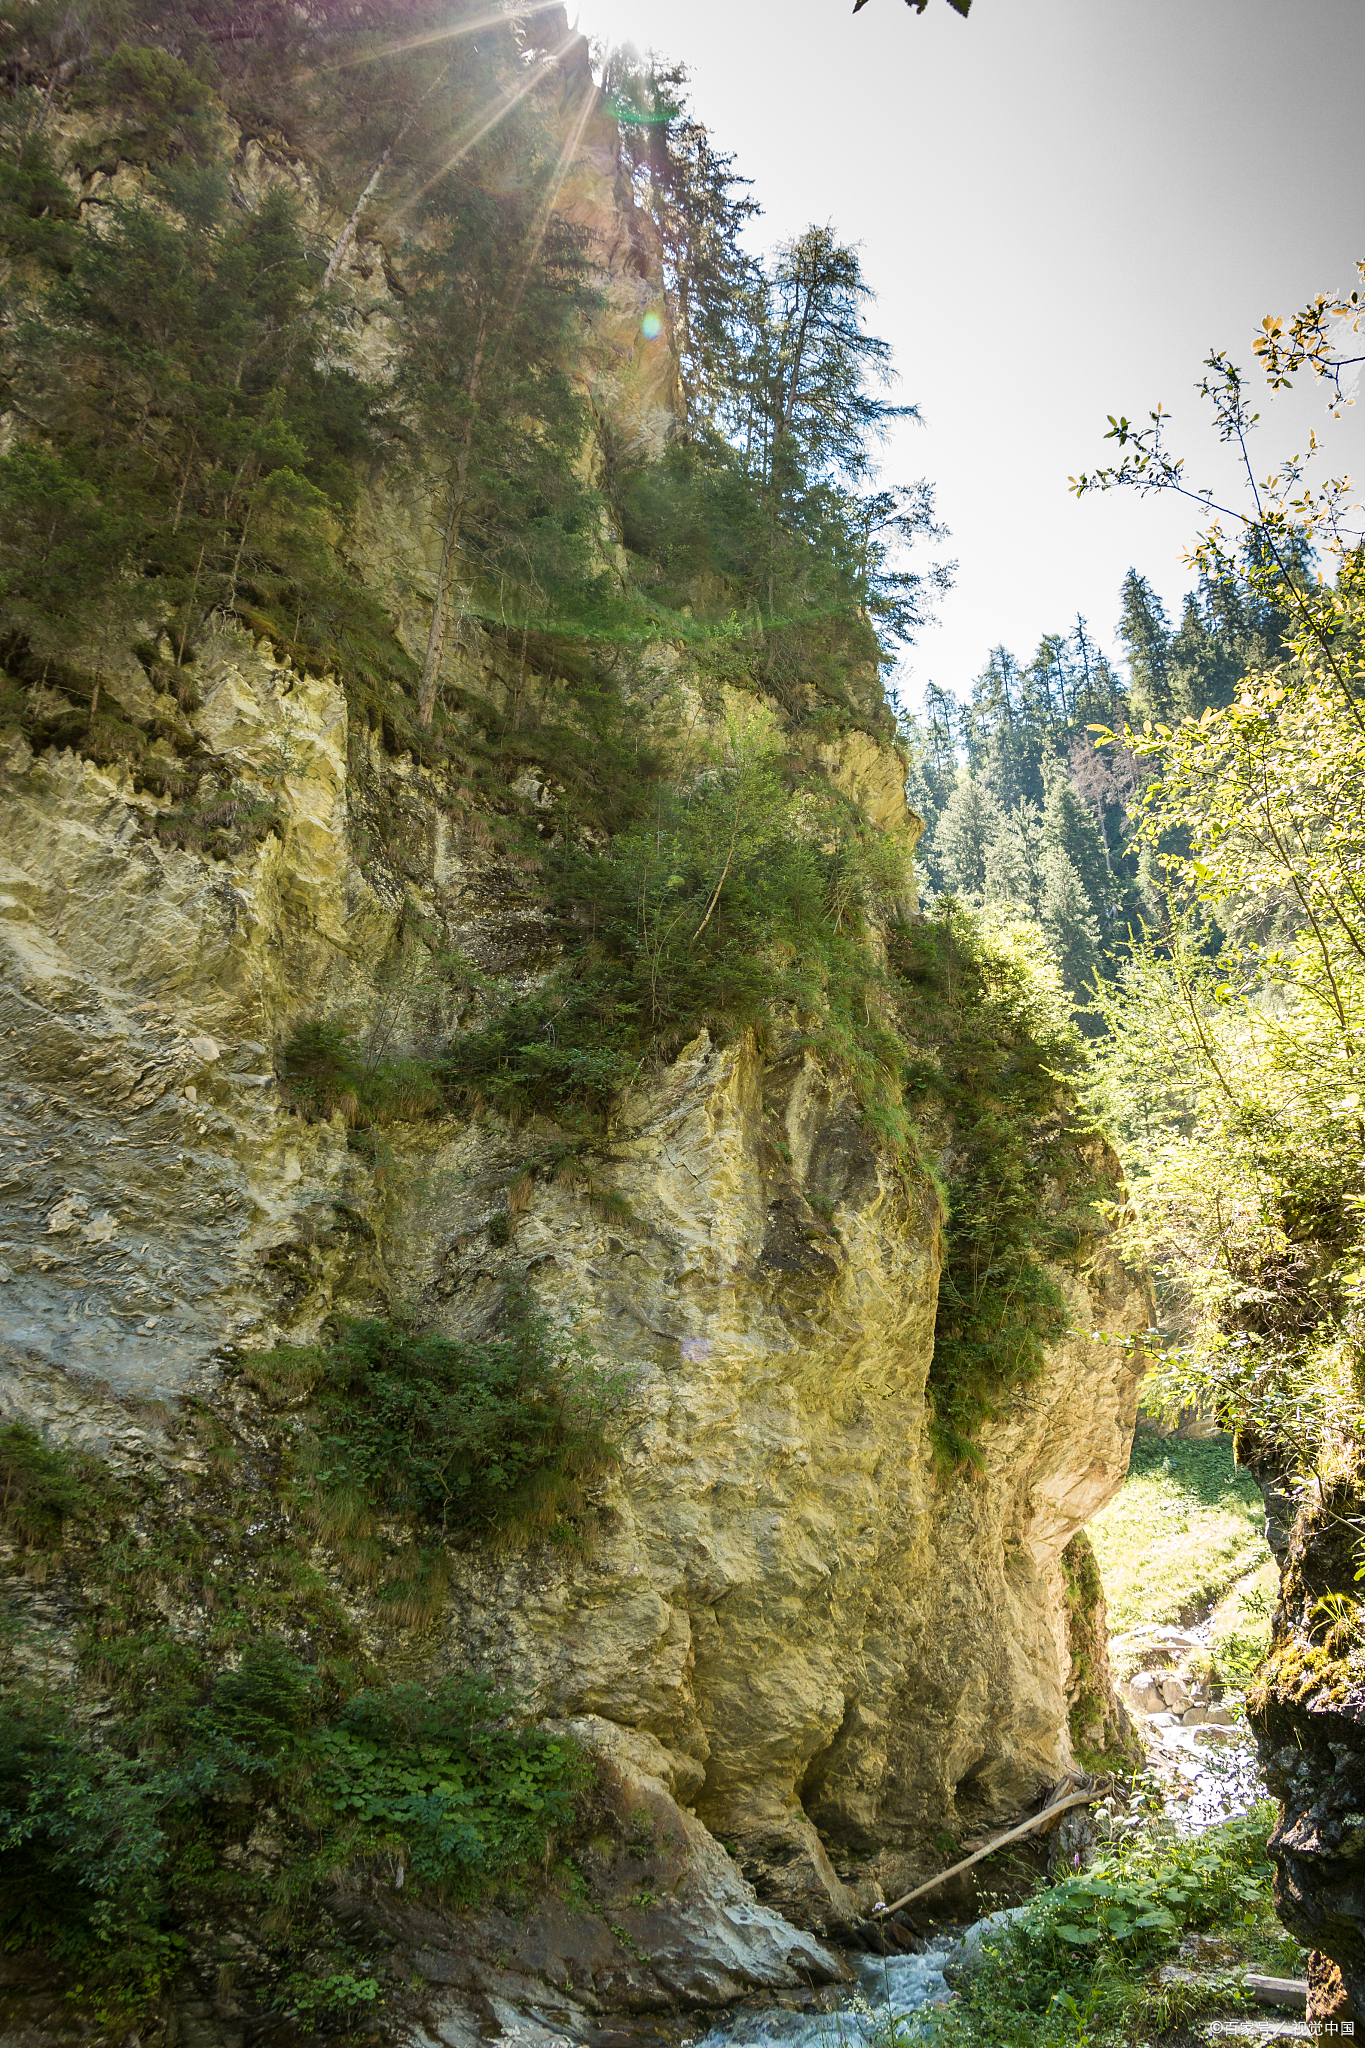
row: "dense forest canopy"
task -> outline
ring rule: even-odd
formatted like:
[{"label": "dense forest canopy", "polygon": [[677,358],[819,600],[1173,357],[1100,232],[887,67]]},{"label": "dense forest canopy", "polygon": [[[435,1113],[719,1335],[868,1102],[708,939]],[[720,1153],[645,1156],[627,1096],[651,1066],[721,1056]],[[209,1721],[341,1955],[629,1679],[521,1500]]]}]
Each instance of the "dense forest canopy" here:
[{"label": "dense forest canopy", "polygon": [[1149,581],[1134,568],[1118,592],[1125,674],[1099,649],[1084,618],[1067,633],[1047,634],[1027,664],[1003,647],[995,648],[964,702],[931,681],[918,711],[901,713],[900,728],[911,761],[908,795],[927,826],[916,859],[930,891],[1027,918],[1041,927],[1077,1003],[1088,1005],[1096,978],[1110,980],[1143,926],[1160,926],[1166,914],[1163,873],[1136,828],[1148,772],[1130,742],[1097,749],[1097,730],[1171,726],[1229,706],[1248,672],[1274,659],[1292,622],[1291,610],[1240,559],[1203,570],[1173,625]]}]

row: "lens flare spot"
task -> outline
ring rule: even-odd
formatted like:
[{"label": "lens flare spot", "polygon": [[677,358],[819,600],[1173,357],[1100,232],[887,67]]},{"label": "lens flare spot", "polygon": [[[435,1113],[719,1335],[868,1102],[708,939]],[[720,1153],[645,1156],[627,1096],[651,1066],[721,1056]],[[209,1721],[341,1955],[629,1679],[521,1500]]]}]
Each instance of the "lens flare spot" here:
[{"label": "lens flare spot", "polygon": [[641,325],[641,332],[646,340],[652,341],[658,338],[662,331],[662,320],[659,314],[655,312],[649,312],[643,318]]}]

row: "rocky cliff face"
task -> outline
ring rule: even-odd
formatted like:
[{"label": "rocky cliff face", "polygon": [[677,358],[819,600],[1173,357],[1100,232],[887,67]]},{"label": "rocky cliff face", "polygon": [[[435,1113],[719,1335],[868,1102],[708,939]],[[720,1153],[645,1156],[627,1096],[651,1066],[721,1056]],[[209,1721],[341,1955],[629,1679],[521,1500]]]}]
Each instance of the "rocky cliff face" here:
[{"label": "rocky cliff face", "polygon": [[[311,1338],[330,1313],[402,1313],[453,1337],[483,1330],[513,1273],[629,1378],[621,1463],[599,1487],[588,1551],[453,1549],[438,1611],[405,1624],[355,1587],[302,1527],[284,1533],[327,1577],[377,1668],[426,1681],[471,1668],[516,1688],[539,1718],[572,1725],[600,1758],[620,1859],[632,1812],[653,1814],[662,1907],[631,1905],[608,1855],[598,1918],[463,1935],[372,1889],[367,1902],[430,1983],[495,2001],[571,1979],[590,2006],[715,1999],[838,1969],[812,1938],[947,1861],[942,1844],[1026,1803],[1074,1764],[1068,1707],[1092,1693],[1067,1626],[1078,1601],[1062,1552],[1122,1479],[1134,1420],[1137,1368],[1121,1338],[1146,1326],[1146,1297],[1099,1238],[1058,1271],[1071,1332],[981,1436],[982,1471],[945,1477],[931,1455],[927,1398],[945,1220],[933,1178],[896,1169],[872,1141],[850,1084],[806,1050],[698,1035],[623,1094],[592,1186],[545,1168],[545,1129],[453,1113],[388,1128],[381,1143],[299,1114],[276,1074],[279,1047],[300,1019],[344,1015],[420,1052],[461,1028],[477,998],[392,975],[413,919],[481,973],[533,988],[553,957],[534,878],[450,764],[427,765],[352,722],[339,679],[299,672],[227,619],[198,649],[195,707],[174,706],[145,664],[113,661],[104,687],[130,724],[173,723],[225,800],[223,831],[209,848],[177,842],[172,802],[127,768],[10,738],[3,774],[3,1189],[1,1414],[158,1484],[186,1524],[209,1512],[226,1455],[273,1516],[269,1421],[245,1367],[268,1342]],[[640,357],[637,302],[652,289],[647,241],[608,188],[610,165],[589,128],[572,202],[597,236],[621,330],[595,400],[643,445],[663,436],[670,406],[667,355]],[[431,596],[440,536],[421,495],[387,487],[362,499],[355,547],[412,642]],[[791,748],[908,848],[916,836],[894,748],[855,729],[791,735]],[[80,1572],[43,1577],[15,1543],[7,1581],[31,1628],[19,1661],[68,1674],[101,1711],[78,1660]],[[470,632],[447,655],[449,684],[492,703],[549,698],[553,677],[513,675],[504,651]],[[720,719],[726,701],[662,644],[633,685],[661,721]],[[381,330],[392,263],[360,239],[351,262],[359,319]],[[186,1589],[162,1601],[167,1639],[209,1640],[212,1604]],[[294,176],[252,144],[239,150],[238,177]],[[518,798],[533,807],[553,779],[553,764],[521,771]],[[1092,1141],[1090,1171],[1113,1184],[1114,1160]]]},{"label": "rocky cliff face", "polygon": [[1365,1656],[1359,1634],[1356,1578],[1364,1474],[1356,1451],[1338,1450],[1322,1488],[1304,1481],[1298,1489],[1267,1468],[1262,1480],[1281,1569],[1281,1599],[1274,1618],[1270,1653],[1249,1699],[1250,1716],[1270,1788],[1281,1805],[1269,1848],[1276,1864],[1276,1909],[1291,1932],[1315,1954],[1310,1972],[1310,2019],[1324,2021],[1365,2014]]},{"label": "rocky cliff face", "polygon": [[[807,1054],[775,1059],[701,1037],[624,1101],[612,1139],[612,1184],[630,1203],[630,1225],[601,1221],[588,1195],[542,1180],[502,1246],[487,1231],[541,1137],[485,1118],[399,1129],[380,1175],[336,1124],[306,1124],[282,1103],[272,1056],[290,1019],[354,1001],[389,943],[400,901],[391,872],[356,857],[367,783],[347,772],[346,702],[334,683],[295,676],[228,631],[208,660],[198,726],[239,778],[273,793],[281,830],[230,862],[164,847],[147,828],[157,801],[80,758],[11,752],[6,780],[7,1322],[10,1409],[99,1446],[128,1435],[118,1406],[214,1393],[224,1349],[314,1327],[331,1306],[399,1302],[451,1333],[475,1326],[513,1265],[636,1380],[636,1414],[591,1562],[566,1571],[540,1555],[496,1566],[462,1557],[444,1640],[421,1657],[482,1664],[530,1687],[545,1713],[598,1714],[662,1740],[698,1813],[747,1854],[775,1896],[807,1919],[851,1909],[834,1861],[858,1888],[918,1872],[934,1833],[1022,1800],[1069,1765],[1062,1549],[1119,1482],[1133,1421],[1136,1375],[1128,1351],[1087,1339],[1145,1321],[1142,1294],[1104,1250],[1065,1279],[1077,1334],[984,1442],[984,1478],[936,1481],[925,1434],[942,1220],[932,1185],[906,1186],[869,1145],[851,1095]],[[465,953],[505,969],[535,954],[537,905],[522,876],[451,825],[424,770],[369,754],[366,764],[400,794],[407,826],[405,883]],[[157,1433],[136,1406],[133,1442]]]}]

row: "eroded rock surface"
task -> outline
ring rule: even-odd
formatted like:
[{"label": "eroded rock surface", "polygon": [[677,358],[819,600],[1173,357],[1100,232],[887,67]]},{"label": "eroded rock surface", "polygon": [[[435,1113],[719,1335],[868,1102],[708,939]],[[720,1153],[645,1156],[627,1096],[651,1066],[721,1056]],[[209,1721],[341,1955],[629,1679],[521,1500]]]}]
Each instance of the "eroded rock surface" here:
[{"label": "eroded rock surface", "polygon": [[[634,1379],[634,1419],[589,1562],[455,1560],[455,1605],[432,1669],[472,1661],[529,1689],[545,1714],[602,1716],[663,1742],[701,1819],[734,1845],[765,1897],[817,1928],[922,1872],[932,1834],[1023,1802],[1071,1764],[1063,1548],[1123,1476],[1137,1375],[1129,1351],[1089,1337],[1145,1324],[1144,1297],[1104,1247],[1063,1276],[1075,1333],[984,1438],[985,1476],[945,1483],[934,1475],[925,1424],[942,1221],[931,1183],[905,1181],[866,1140],[853,1097],[807,1054],[767,1061],[748,1043],[716,1048],[704,1034],[626,1099],[611,1139],[609,1174],[633,1221],[605,1223],[589,1194],[542,1179],[501,1247],[486,1230],[538,1140],[482,1118],[400,1129],[381,1177],[336,1125],[305,1123],[282,1103],[272,1056],[292,1018],[346,1008],[382,957],[396,918],[388,873],[355,857],[366,782],[345,777],[345,700],[327,683],[302,684],[239,636],[223,637],[196,716],[240,778],[272,781],[282,830],[229,863],[162,846],[144,830],[157,800],[74,756],[12,759],[6,784],[7,940],[5,1333],[24,1363],[8,1397],[54,1430],[79,1430],[88,1380],[146,1402],[213,1386],[215,1349],[313,1329],[332,1303],[404,1305],[451,1334],[480,1327],[513,1269]],[[407,886],[462,950],[504,967],[535,942],[534,906],[496,853],[451,833],[420,769],[376,761],[403,793],[411,826]],[[65,1405],[35,1395],[39,1363],[65,1374]],[[277,776],[270,763],[286,737],[295,768]]]},{"label": "eroded rock surface", "polygon": [[[1147,1297],[1100,1237],[1060,1271],[1070,1332],[981,1438],[982,1473],[952,1478],[935,1469],[927,1426],[943,1217],[930,1174],[897,1169],[870,1139],[851,1087],[807,1052],[697,1036],[624,1094],[592,1187],[526,1168],[555,1133],[450,1114],[358,1146],[342,1120],[305,1122],[281,1090],[276,1061],[293,1026],[319,1016],[386,1030],[393,1046],[427,1052],[479,1017],[479,977],[534,990],[556,957],[534,877],[451,759],[434,768],[352,718],[337,678],[299,674],[240,627],[219,622],[196,650],[192,707],[175,704],[136,660],[110,655],[101,688],[127,719],[176,725],[179,751],[232,814],[265,821],[201,852],[144,775],[14,741],[0,773],[0,1343],[0,1415],[164,1483],[181,1506],[210,1478],[206,1441],[183,1426],[192,1401],[259,1450],[242,1356],[278,1339],[309,1340],[331,1312],[405,1313],[449,1335],[484,1332],[514,1274],[630,1378],[631,1408],[620,1466],[600,1488],[589,1554],[454,1552],[445,1619],[420,1633],[357,1601],[350,1619],[377,1665],[426,1680],[472,1666],[519,1689],[540,1716],[571,1724],[600,1758],[614,1813],[597,1877],[611,1914],[545,1907],[524,1921],[455,1922],[371,1891],[351,1907],[381,1922],[434,1991],[424,2026],[461,2047],[492,2026],[532,2044],[596,2011],[728,1998],[839,1974],[823,1934],[942,1866],[938,1840],[1022,1807],[1074,1763],[1069,1710],[1082,1696],[1066,1546],[1123,1479],[1139,1371],[1127,1337],[1148,1324]],[[678,402],[671,354],[646,348],[639,312],[656,293],[657,259],[615,194],[604,136],[588,123],[564,202],[593,235],[610,291],[591,391],[625,447],[657,453]],[[439,524],[418,476],[363,494],[352,540],[359,569],[420,657],[441,554]],[[859,726],[794,730],[790,746],[908,852],[918,833],[871,669]],[[676,646],[643,650],[626,685],[664,735],[722,724],[728,699]],[[342,273],[361,367],[384,376],[400,296],[388,251],[358,239]],[[469,699],[530,710],[554,688],[471,631],[449,647],[444,683]],[[305,210],[322,204],[301,165],[237,135],[230,174],[240,197],[284,181]],[[46,1667],[75,1685],[73,1611],[24,1582]],[[414,922],[471,969],[465,986],[403,983],[403,933]],[[523,766],[512,793],[553,831],[553,769]],[[651,1830],[638,1871],[626,1853],[632,1812]],[[1089,1168],[1112,1184],[1117,1166],[1095,1141]],[[566,107],[585,58],[566,65]]]},{"label": "eroded rock surface", "polygon": [[[1338,1450],[1335,1472],[1319,1494],[1293,1501],[1275,1473],[1269,1480],[1291,1525],[1281,1559],[1281,1599],[1273,1621],[1270,1655],[1248,1700],[1249,1714],[1271,1790],[1281,1805],[1269,1848],[1276,1866],[1275,1905],[1286,1926],[1305,1946],[1337,1964],[1351,2010],[1365,2013],[1365,1655],[1356,1630],[1358,1531],[1365,1477],[1358,1451]],[[1319,1964],[1315,1978],[1324,1983],[1331,1973]],[[1331,2017],[1327,2002],[1315,2016]]]}]

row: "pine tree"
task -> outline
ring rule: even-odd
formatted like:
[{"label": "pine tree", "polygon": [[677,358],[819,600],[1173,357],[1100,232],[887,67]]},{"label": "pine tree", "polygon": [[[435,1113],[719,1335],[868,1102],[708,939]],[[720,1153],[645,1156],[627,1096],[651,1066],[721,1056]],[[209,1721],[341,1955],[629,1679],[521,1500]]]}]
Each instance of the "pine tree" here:
[{"label": "pine tree", "polygon": [[1039,921],[1057,958],[1065,982],[1073,997],[1083,1001],[1101,967],[1103,937],[1081,877],[1062,845],[1053,840],[1044,842],[1039,864]]},{"label": "pine tree", "polygon": [[486,569],[504,566],[526,585],[559,575],[574,537],[587,529],[584,493],[574,465],[588,427],[584,406],[564,367],[570,336],[599,299],[589,276],[584,234],[553,210],[559,172],[553,157],[528,179],[525,160],[532,144],[523,127],[500,130],[499,151],[512,152],[513,176],[500,176],[486,154],[475,172],[453,173],[435,189],[431,223],[440,241],[423,286],[406,309],[403,388],[410,399],[441,520],[441,551],[419,690],[418,715],[424,727],[432,722],[440,680],[451,592],[463,551]]},{"label": "pine tree", "polygon": [[974,900],[982,900],[986,889],[988,850],[1001,828],[1002,810],[990,790],[968,774],[957,782],[935,831],[935,850],[944,888]]},{"label": "pine tree", "polygon": [[870,387],[891,382],[890,345],[865,331],[862,315],[871,294],[854,247],[839,244],[830,226],[812,226],[779,250],[770,285],[769,344],[763,363],[766,386],[760,397],[766,414],[767,480],[785,497],[837,479],[854,486],[868,477],[873,465],[873,449],[895,420],[919,417],[916,407],[891,404]]},{"label": "pine tree", "polygon": [[1130,670],[1133,713],[1136,719],[1171,725],[1179,715],[1170,672],[1170,626],[1160,601],[1148,581],[1131,568],[1124,579],[1121,594],[1122,609],[1119,630],[1126,649]]},{"label": "pine tree", "polygon": [[1198,718],[1206,708],[1222,709],[1232,702],[1244,673],[1263,664],[1269,651],[1243,590],[1204,576],[1198,591],[1186,594],[1180,626],[1172,639],[1170,657],[1173,688],[1184,715]]},{"label": "pine tree", "polygon": [[684,441],[719,432],[745,375],[740,350],[749,302],[761,288],[760,268],[741,241],[746,224],[761,211],[729,155],[716,151],[709,131],[686,107],[684,66],[642,70],[630,52],[615,52],[606,67],[602,89],[617,123],[621,166],[632,187],[632,198],[648,212],[658,233],[670,337],[677,366],[682,410],[679,432]]},{"label": "pine tree", "polygon": [[1040,802],[1043,795],[1042,766],[1048,737],[1026,713],[1025,682],[1014,656],[1004,646],[992,649],[985,669],[974,683],[965,723],[968,761],[972,775],[985,783],[999,808],[1007,810],[1026,800]]},{"label": "pine tree", "polygon": [[1059,901],[1060,858],[1066,860],[1083,894],[1086,914],[1098,945],[1111,924],[1115,905],[1115,893],[1109,860],[1093,815],[1082,802],[1065,770],[1057,763],[1050,772],[1042,815],[1041,836],[1044,875],[1053,875],[1054,902]]},{"label": "pine tree", "polygon": [[1035,919],[1041,912],[1043,843],[1041,813],[1037,805],[1025,799],[1008,811],[1002,811],[988,839],[985,861],[984,894],[987,901],[1005,902]]}]

